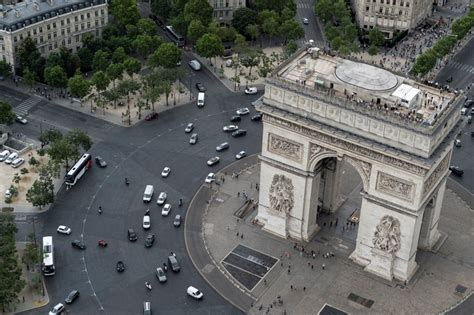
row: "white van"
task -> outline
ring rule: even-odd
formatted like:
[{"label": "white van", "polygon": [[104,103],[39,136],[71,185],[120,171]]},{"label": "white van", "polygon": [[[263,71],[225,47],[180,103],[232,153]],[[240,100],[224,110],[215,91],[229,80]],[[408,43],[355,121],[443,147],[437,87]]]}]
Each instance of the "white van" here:
[{"label": "white van", "polygon": [[152,196],[153,196],[154,189],[153,185],[147,185],[144,192],[143,199],[144,202],[150,202],[152,200]]},{"label": "white van", "polygon": [[205,93],[203,92],[199,92],[198,95],[197,102],[197,106],[199,107],[203,107],[205,104]]},{"label": "white van", "polygon": [[191,68],[195,71],[197,71],[201,70],[201,63],[200,65],[199,61],[195,60],[190,60],[192,61],[188,61],[190,62],[188,63]]},{"label": "white van", "polygon": [[152,314],[151,309],[151,303],[149,302],[144,302],[144,309],[143,314],[146,315],[150,315]]},{"label": "white van", "polygon": [[9,150],[5,150],[1,152],[0,155],[0,161],[3,161],[7,159],[7,157],[11,154]]},{"label": "white van", "polygon": [[462,116],[466,116],[468,112],[468,108],[462,108],[461,110],[461,114]]}]

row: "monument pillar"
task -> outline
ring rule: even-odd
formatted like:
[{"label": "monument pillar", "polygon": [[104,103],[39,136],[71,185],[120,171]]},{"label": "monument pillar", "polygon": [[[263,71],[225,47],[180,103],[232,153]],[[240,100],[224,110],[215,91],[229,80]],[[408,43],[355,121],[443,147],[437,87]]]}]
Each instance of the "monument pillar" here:
[{"label": "monument pillar", "polygon": [[438,240],[440,236],[438,229],[439,220],[441,211],[444,193],[446,188],[447,176],[440,182],[438,189],[433,195],[432,199],[428,203],[425,208],[423,216],[422,225],[419,240],[418,246],[420,249],[429,250],[435,245]]}]

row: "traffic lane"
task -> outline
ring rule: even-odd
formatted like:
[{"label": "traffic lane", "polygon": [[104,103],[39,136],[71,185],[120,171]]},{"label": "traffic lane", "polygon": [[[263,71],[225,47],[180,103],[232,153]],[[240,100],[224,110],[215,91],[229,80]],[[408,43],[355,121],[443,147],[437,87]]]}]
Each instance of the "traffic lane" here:
[{"label": "traffic lane", "polygon": [[[471,84],[474,80],[474,74],[470,71],[465,71],[456,67],[452,62],[455,62],[472,67],[474,67],[474,57],[472,53],[474,50],[474,38],[471,38],[467,44],[452,58],[450,63],[441,70],[436,77],[436,81],[442,84],[446,84],[454,87],[458,89],[465,89],[467,85]],[[454,80],[448,84],[447,79],[452,76]]]},{"label": "traffic lane", "polygon": [[0,100],[8,103],[13,107],[15,107],[30,97],[29,95],[10,88],[6,86],[2,85],[0,85]]},{"label": "traffic lane", "polygon": [[[311,39],[315,41],[323,42],[324,40],[323,34],[318,22],[317,17],[314,12],[314,3],[315,2],[311,1],[306,4],[310,6],[309,8],[303,7],[297,9],[297,17],[300,24],[303,28],[305,32],[305,40],[307,41]],[[303,21],[304,17],[308,19],[308,24],[304,25]]]},{"label": "traffic lane", "polygon": [[453,174],[451,174],[451,178],[462,185],[470,192],[474,192],[474,165],[472,162],[472,156],[474,156],[474,137],[471,137],[471,132],[474,131],[473,124],[466,126],[463,130],[460,138],[462,145],[461,147],[454,147],[452,156],[451,165],[456,165],[460,167],[465,171],[462,177],[456,176]]}]

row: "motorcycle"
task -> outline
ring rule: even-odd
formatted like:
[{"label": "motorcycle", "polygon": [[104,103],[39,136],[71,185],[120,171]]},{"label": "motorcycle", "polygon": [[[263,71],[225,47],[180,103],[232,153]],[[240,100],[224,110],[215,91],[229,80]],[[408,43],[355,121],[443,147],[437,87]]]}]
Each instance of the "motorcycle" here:
[{"label": "motorcycle", "polygon": [[146,282],[145,283],[145,287],[146,285],[147,289],[151,291],[152,289],[152,287],[150,283]]},{"label": "motorcycle", "polygon": [[129,182],[128,178],[125,178],[125,183],[128,187],[129,184]]},{"label": "motorcycle", "polygon": [[181,208],[182,204],[182,199],[179,199],[179,205]]}]

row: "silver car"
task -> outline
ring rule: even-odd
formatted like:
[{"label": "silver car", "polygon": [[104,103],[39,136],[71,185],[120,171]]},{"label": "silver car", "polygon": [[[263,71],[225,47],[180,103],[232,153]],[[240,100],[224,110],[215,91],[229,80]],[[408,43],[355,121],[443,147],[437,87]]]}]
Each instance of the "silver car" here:
[{"label": "silver car", "polygon": [[216,147],[216,151],[220,152],[224,150],[229,148],[230,146],[228,142],[223,142],[225,143],[222,143]]},{"label": "silver car", "polygon": [[158,267],[156,270],[156,277],[158,278],[159,282],[163,283],[167,281],[167,278],[165,273],[161,267]]},{"label": "silver car", "polygon": [[194,127],[193,123],[188,123],[185,129],[185,133],[190,133],[194,128]]},{"label": "silver car", "polygon": [[198,139],[198,135],[197,133],[193,133],[190,138],[189,143],[192,144],[196,144]]}]

